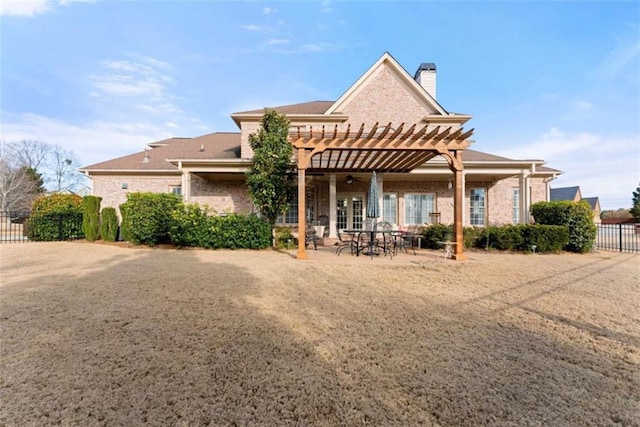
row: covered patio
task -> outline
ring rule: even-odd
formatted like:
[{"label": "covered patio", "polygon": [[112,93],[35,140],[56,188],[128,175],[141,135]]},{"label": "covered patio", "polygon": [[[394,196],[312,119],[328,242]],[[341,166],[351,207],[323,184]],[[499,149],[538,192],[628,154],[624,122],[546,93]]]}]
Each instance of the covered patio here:
[{"label": "covered patio", "polygon": [[[300,126],[289,133],[289,140],[294,148],[298,182],[298,218],[306,218],[306,180],[308,174],[321,173],[331,173],[333,177],[330,183],[329,203],[330,207],[330,226],[335,227],[336,194],[335,189],[335,173],[390,173],[401,174],[408,173],[438,155],[444,158],[453,174],[454,206],[454,241],[463,242],[463,192],[464,178],[463,151],[471,145],[469,138],[473,133],[473,129],[466,131],[460,126],[431,125],[426,119],[424,125],[413,124],[405,130],[405,122],[395,126],[391,123],[381,126],[377,123],[370,127],[363,123],[356,131],[349,125],[342,131],[337,124],[331,129],[322,128],[314,131],[313,127],[303,131]],[[297,259],[308,259],[303,239],[299,239]],[[457,244],[454,250],[454,260],[464,260],[463,244]],[[306,221],[299,221],[298,228],[299,235],[304,236],[306,231]]]}]

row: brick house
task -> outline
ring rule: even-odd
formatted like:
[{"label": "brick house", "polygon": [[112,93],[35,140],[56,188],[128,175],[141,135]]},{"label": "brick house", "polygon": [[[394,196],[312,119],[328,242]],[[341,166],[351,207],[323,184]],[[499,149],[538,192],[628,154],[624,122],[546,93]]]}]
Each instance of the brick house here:
[{"label": "brick house", "polygon": [[563,200],[575,202],[586,201],[593,212],[594,218],[594,223],[599,224],[601,223],[601,207],[598,197],[583,197],[579,186],[571,186],[573,187],[551,188],[549,201],[563,201]]},{"label": "brick house", "polygon": [[[413,77],[388,53],[384,53],[337,101],[316,101],[272,108],[287,116],[291,123],[290,140],[294,146],[300,182],[305,183],[281,220],[282,224],[297,225],[299,217],[306,216],[307,222],[325,224],[327,237],[335,239],[337,229],[363,227],[367,191],[372,170],[377,172],[383,219],[401,228],[438,222],[462,226],[475,225],[529,223],[529,207],[533,202],[550,200],[550,182],[563,172],[544,166],[544,160],[517,160],[469,149],[471,131],[464,132],[463,126],[472,116],[447,111],[436,101],[436,66],[430,63],[422,63]],[[240,131],[232,133],[218,132],[192,138],[174,138],[150,143],[145,151],[95,164],[82,169],[93,182],[93,194],[103,197],[103,205],[116,207],[125,201],[127,192],[148,191],[181,193],[185,201],[207,205],[217,212],[251,212],[253,208],[248,196],[243,173],[251,166],[252,153],[248,136],[258,130],[264,110],[253,110],[230,114]]]}]

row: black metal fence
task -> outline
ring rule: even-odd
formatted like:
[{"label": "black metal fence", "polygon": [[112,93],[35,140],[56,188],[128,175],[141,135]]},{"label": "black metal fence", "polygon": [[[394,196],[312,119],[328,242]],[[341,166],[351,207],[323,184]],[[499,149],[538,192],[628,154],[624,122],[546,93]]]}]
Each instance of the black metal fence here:
[{"label": "black metal fence", "polygon": [[599,224],[597,227],[597,233],[595,245],[597,250],[607,250],[623,252],[640,252],[640,224]]},{"label": "black metal fence", "polygon": [[58,241],[80,239],[84,238],[81,213],[49,213],[41,215],[33,215],[28,212],[0,212],[0,243],[39,241]]}]

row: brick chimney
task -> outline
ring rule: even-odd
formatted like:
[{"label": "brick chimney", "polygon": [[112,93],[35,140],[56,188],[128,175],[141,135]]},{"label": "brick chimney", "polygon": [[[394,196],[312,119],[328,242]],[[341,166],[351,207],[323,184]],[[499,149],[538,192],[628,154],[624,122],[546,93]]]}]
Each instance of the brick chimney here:
[{"label": "brick chimney", "polygon": [[436,100],[436,65],[433,63],[421,63],[413,78],[434,98]]}]

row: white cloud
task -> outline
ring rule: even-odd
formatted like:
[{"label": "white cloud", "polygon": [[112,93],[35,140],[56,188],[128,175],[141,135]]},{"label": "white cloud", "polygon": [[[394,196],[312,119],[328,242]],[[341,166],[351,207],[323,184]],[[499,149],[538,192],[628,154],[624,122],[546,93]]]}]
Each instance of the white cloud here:
[{"label": "white cloud", "polygon": [[248,31],[258,31],[262,28],[256,25],[243,25],[240,27]]},{"label": "white cloud", "polygon": [[63,6],[68,6],[74,3],[80,2],[85,3],[93,3],[95,0],[60,0],[56,1],[48,0],[0,0],[0,15],[30,17],[45,13],[51,10],[51,6],[56,4]]},{"label": "white cloud", "polygon": [[276,10],[276,9],[269,7],[264,7],[263,9],[263,13],[264,15],[268,15],[273,14]]},{"label": "white cloud", "polygon": [[91,75],[90,78],[98,91],[107,96],[128,97],[144,96],[156,100],[167,99],[167,85],[174,80],[164,72],[171,69],[170,64],[148,57],[140,57],[139,61],[117,60],[108,60],[101,63],[106,72],[96,75]]},{"label": "white cloud", "polygon": [[638,38],[638,26],[634,25],[631,29],[629,38],[619,40],[617,45],[605,56],[601,62],[595,69],[594,74],[597,78],[610,79],[617,77],[619,73],[623,71],[632,61],[640,57],[640,38]]},{"label": "white cloud", "polygon": [[150,142],[174,136],[175,128],[168,126],[159,126],[154,123],[147,121],[118,122],[97,120],[79,124],[68,123],[57,119],[31,114],[4,115],[0,139],[7,141],[17,141],[23,139],[35,139],[58,145],[75,153],[84,166],[140,151]]},{"label": "white cloud", "polygon": [[270,39],[265,42],[266,45],[278,45],[287,44],[291,41],[288,39]]},{"label": "white cloud", "polygon": [[327,13],[332,11],[332,9],[330,5],[330,1],[328,0],[323,0],[321,3],[321,10],[323,13]]},{"label": "white cloud", "polygon": [[590,111],[594,108],[593,104],[587,101],[581,100],[576,100],[573,105],[575,109],[582,111]]},{"label": "white cloud", "polygon": [[47,12],[50,8],[50,4],[49,0],[0,0],[0,15],[30,17]]},{"label": "white cloud", "polygon": [[569,134],[557,128],[553,128],[536,140],[529,143],[503,150],[494,150],[496,154],[515,159],[542,159],[546,161],[546,165],[564,172],[558,179],[552,183],[552,188],[571,186],[580,186],[583,197],[599,197],[603,209],[616,209],[622,207],[629,207],[631,191],[635,189],[640,181],[640,135],[627,136],[603,135],[588,133]]}]

